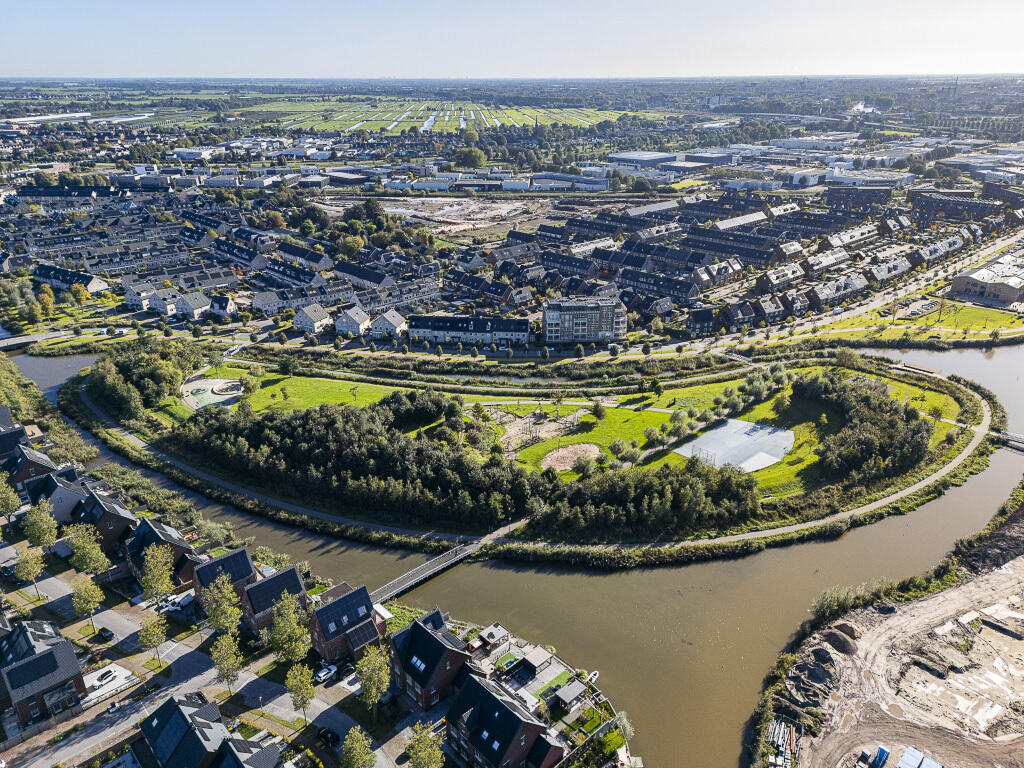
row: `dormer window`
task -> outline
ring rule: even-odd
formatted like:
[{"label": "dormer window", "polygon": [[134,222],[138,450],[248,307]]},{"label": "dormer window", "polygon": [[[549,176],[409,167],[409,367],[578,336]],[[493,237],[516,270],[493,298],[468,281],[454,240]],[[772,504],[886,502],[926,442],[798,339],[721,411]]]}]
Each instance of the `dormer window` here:
[{"label": "dormer window", "polygon": [[489,736],[489,732],[485,729],[481,732],[481,739],[485,741],[488,737]]}]

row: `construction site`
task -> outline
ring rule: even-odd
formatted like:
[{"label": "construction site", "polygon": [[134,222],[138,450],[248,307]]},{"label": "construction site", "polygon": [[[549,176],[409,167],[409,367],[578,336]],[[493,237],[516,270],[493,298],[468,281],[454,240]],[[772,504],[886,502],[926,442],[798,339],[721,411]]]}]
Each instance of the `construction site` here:
[{"label": "construction site", "polygon": [[786,677],[784,692],[775,701],[776,710],[797,722],[818,721],[817,735],[803,739],[800,765],[828,768],[871,766],[897,765],[901,768],[936,767],[1024,766],[1024,554],[1024,529],[1019,508],[1008,523],[989,541],[964,554],[960,565],[963,579],[959,585],[905,603],[882,602],[852,612],[810,636],[799,648],[799,659]]}]

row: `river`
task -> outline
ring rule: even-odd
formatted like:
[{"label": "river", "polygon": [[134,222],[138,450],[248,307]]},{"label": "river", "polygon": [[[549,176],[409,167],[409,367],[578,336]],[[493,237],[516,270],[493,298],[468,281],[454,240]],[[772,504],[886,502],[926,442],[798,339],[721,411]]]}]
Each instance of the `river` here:
[{"label": "river", "polygon": [[[617,707],[628,711],[638,733],[632,744],[648,765],[732,768],[742,761],[742,729],[757,699],[761,678],[804,617],[815,596],[828,586],[917,575],[936,563],[957,539],[980,529],[1024,473],[1024,455],[1003,449],[994,454],[988,470],[910,514],[850,532],[839,540],[766,551],[746,558],[680,567],[605,573],[492,562],[461,565],[403,597],[406,602],[428,608],[437,605],[453,615],[481,623],[500,621],[518,634],[556,647],[561,655],[590,670],[601,670],[600,684]],[[321,574],[374,587],[424,559],[420,556],[359,546],[262,521],[205,501],[202,506],[211,517],[234,521],[240,533],[310,563]],[[1010,429],[1024,431],[1020,378],[1024,373],[1024,348],[1013,347],[994,352],[914,353],[899,356],[918,364],[974,378],[997,393],[1010,413]],[[76,370],[77,361],[35,359],[16,356],[21,369],[49,393]]]}]

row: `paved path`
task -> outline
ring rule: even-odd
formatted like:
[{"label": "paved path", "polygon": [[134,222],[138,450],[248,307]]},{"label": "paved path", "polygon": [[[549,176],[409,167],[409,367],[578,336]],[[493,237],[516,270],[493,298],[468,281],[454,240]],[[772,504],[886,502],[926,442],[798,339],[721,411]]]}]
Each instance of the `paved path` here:
[{"label": "paved path", "polygon": [[[683,547],[768,538],[776,535],[797,532],[831,522],[844,520],[880,509],[915,493],[948,475],[963,463],[989,434],[992,414],[988,402],[978,396],[983,412],[983,419],[980,425],[966,427],[975,433],[965,448],[951,461],[925,478],[908,487],[872,502],[817,519],[768,529],[762,529],[712,538],[628,545],[594,545],[595,549],[646,549],[662,547]],[[520,540],[498,539],[498,543],[525,543]]]},{"label": "paved path", "polygon": [[32,334],[11,336],[0,340],[0,350],[5,349],[26,346],[32,343],[71,335],[70,331],[63,330]]},{"label": "paved path", "polygon": [[448,541],[471,542],[477,541],[482,537],[476,536],[450,534],[384,525],[342,516],[322,511],[279,499],[231,482],[199,469],[164,452],[130,432],[124,430],[107,417],[90,399],[83,382],[79,389],[79,394],[84,405],[109,429],[134,446],[147,452],[157,458],[209,483],[220,487],[233,493],[251,497],[263,503],[305,516],[378,531],[413,537]]},{"label": "paved path", "polygon": [[[988,402],[972,391],[982,408],[983,417],[980,425],[968,427],[975,433],[967,446],[954,459],[926,477],[910,486],[870,503],[814,520],[782,526],[717,537],[670,542],[655,542],[625,545],[592,545],[598,549],[644,549],[658,547],[683,547],[769,538],[777,535],[798,532],[831,522],[844,520],[877,510],[911,495],[950,474],[968,458],[990,431],[992,415]],[[497,543],[525,543],[520,540],[507,538],[509,533],[525,521],[519,521],[485,536],[446,536],[442,534],[379,525],[337,516],[275,499],[223,480],[193,467],[165,454],[139,438],[115,425],[89,400],[84,384],[79,388],[82,401],[103,423],[136,446],[177,467],[209,482],[227,489],[291,511],[321,519],[333,520],[374,530],[381,530],[427,538],[453,539],[460,542]],[[541,546],[559,546],[536,541]]]}]

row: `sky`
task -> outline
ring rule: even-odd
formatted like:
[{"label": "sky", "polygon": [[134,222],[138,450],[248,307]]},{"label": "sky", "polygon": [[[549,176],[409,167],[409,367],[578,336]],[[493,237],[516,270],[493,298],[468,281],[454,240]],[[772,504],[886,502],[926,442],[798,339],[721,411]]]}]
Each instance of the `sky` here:
[{"label": "sky", "polygon": [[1024,27],[1024,0],[506,0],[137,0],[0,0],[0,77],[122,77],[534,78],[1016,73],[1024,71],[1020,32]]}]

